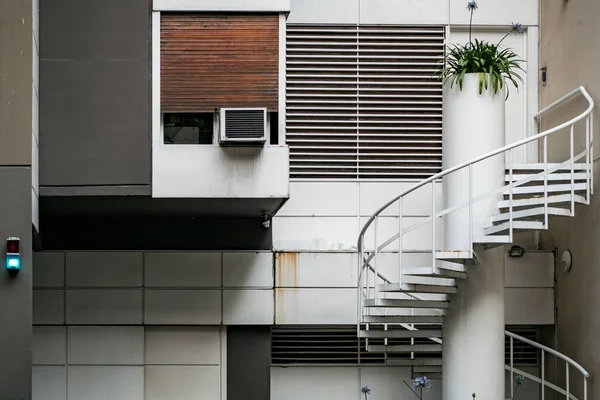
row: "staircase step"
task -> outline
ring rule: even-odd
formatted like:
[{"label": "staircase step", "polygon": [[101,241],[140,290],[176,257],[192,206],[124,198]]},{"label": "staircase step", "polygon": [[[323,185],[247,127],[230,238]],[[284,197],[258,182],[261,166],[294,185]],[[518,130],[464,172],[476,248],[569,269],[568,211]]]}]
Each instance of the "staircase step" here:
[{"label": "staircase step", "polygon": [[[513,208],[524,207],[532,207],[542,205],[544,204],[544,199],[543,194],[542,196],[536,197],[517,199],[513,199]],[[571,201],[571,193],[565,194],[548,196],[548,204],[563,204],[570,205]],[[498,208],[503,209],[508,209],[510,206],[510,200],[503,200],[499,202]],[[579,195],[575,194],[575,202],[581,204],[586,204],[586,200],[584,196]]]},{"label": "staircase step", "polygon": [[359,330],[359,338],[371,338],[382,339],[389,338],[387,339],[396,338],[438,338],[442,336],[442,330],[441,329],[437,330],[369,330]]},{"label": "staircase step", "polygon": [[389,346],[381,345],[371,345],[367,347],[367,352],[390,353],[399,353],[422,352],[442,352],[442,344],[420,344],[418,345],[387,345]]},{"label": "staircase step", "polygon": [[[545,207],[541,207],[531,208],[521,210],[513,211],[513,219],[527,218],[534,217],[544,217],[545,213]],[[548,214],[556,216],[571,216],[571,211],[567,209],[563,208],[555,207],[548,207]],[[510,213],[507,212],[491,216],[492,222],[496,222],[505,221],[509,219]]]},{"label": "staircase step", "polygon": [[495,236],[475,236],[473,239],[473,243],[476,244],[506,244],[511,243],[511,240],[509,235],[497,235]]},{"label": "staircase step", "polygon": [[[547,176],[548,181],[571,181],[571,174],[569,169],[569,172],[555,172],[548,175]],[[535,172],[528,174],[513,174],[513,182],[525,179],[537,174],[539,172]],[[574,172],[573,176],[575,181],[581,180],[585,181],[588,177],[585,172]],[[531,178],[531,182],[541,181],[542,183],[544,180],[544,175]],[[510,184],[510,175],[507,173],[505,176],[505,182]]]},{"label": "staircase step", "polygon": [[[536,185],[534,186],[520,186],[513,188],[513,195],[530,194],[544,194],[545,189],[543,185]],[[548,184],[547,187],[547,193],[567,192],[571,192],[571,184]],[[587,189],[587,183],[576,183],[573,185],[575,191],[583,191]],[[502,193],[507,197],[510,193],[509,188]]]},{"label": "staircase step", "polygon": [[[545,229],[544,223],[537,221],[513,221],[513,230],[516,231],[541,230]],[[507,231],[510,229],[510,222],[509,221],[493,226],[484,228],[484,235],[490,235]]]},{"label": "staircase step", "polygon": [[[412,275],[405,272],[402,278],[404,284],[436,286],[449,287],[456,287],[457,285],[455,278],[446,278],[440,277],[436,275],[431,275],[431,269],[427,269],[422,272],[428,275]],[[414,271],[408,271],[409,273]]]},{"label": "staircase step", "polygon": [[[441,380],[442,378],[442,374],[441,372],[437,372],[421,373],[412,371],[411,374],[411,379],[414,379],[425,375],[428,378],[432,380]],[[508,400],[512,400],[510,399],[505,399]]]},{"label": "staircase step", "polygon": [[[467,273],[444,269],[442,268],[438,268],[438,273],[433,272],[432,268],[428,267],[413,267],[411,268],[406,268],[402,270],[403,275],[407,276],[414,275],[428,277],[439,277],[448,278],[467,279]],[[420,283],[427,284],[425,281],[417,282],[413,280],[406,280],[403,282],[410,283]],[[455,286],[454,284],[449,286]],[[433,282],[429,284],[434,284]]]},{"label": "staircase step", "polygon": [[471,252],[466,250],[437,250],[436,253],[436,259],[448,261],[458,263],[463,263],[467,260],[471,260],[472,256]]},{"label": "staircase step", "polygon": [[442,371],[442,364],[434,366],[432,365],[416,366],[413,368],[413,372],[420,373],[420,374],[429,373],[441,373]]},{"label": "staircase step", "polygon": [[449,304],[447,301],[414,300],[394,299],[369,299],[364,302],[364,307],[393,308],[433,308],[444,309],[448,308]]},{"label": "staircase step", "polygon": [[[546,165],[543,163],[513,163],[513,171],[525,170],[530,171],[535,171],[539,172],[543,171],[546,167],[550,169],[557,167],[560,163],[547,163]],[[588,164],[584,163],[574,163],[574,170],[577,171],[586,170]],[[558,169],[557,171],[570,171],[571,167],[569,164]],[[506,171],[510,170],[507,166]]]},{"label": "staircase step", "polygon": [[[424,367],[426,366],[430,366],[434,367],[442,365],[442,358],[426,358],[404,359],[400,359],[388,358],[387,365],[406,366],[420,366]],[[424,372],[426,371],[421,371]]]},{"label": "staircase step", "polygon": [[366,323],[397,324],[402,324],[404,323],[408,324],[412,323],[417,324],[439,324],[443,323],[444,319],[444,315],[418,315],[396,316],[374,316],[363,316],[363,322]]},{"label": "staircase step", "polygon": [[426,285],[420,284],[401,284],[395,283],[393,284],[389,284],[379,285],[379,291],[384,292],[398,292],[421,293],[433,293],[452,294],[457,293],[457,287],[453,286]]}]

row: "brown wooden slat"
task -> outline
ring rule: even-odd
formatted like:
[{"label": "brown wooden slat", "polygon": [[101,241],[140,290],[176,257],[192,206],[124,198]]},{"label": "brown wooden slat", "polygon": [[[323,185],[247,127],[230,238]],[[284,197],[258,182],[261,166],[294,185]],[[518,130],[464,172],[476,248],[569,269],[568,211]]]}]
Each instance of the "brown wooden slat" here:
[{"label": "brown wooden slat", "polygon": [[266,108],[270,111],[278,111],[279,31],[279,16],[275,14],[222,14],[169,13],[161,15],[161,112],[211,112],[216,108]]}]

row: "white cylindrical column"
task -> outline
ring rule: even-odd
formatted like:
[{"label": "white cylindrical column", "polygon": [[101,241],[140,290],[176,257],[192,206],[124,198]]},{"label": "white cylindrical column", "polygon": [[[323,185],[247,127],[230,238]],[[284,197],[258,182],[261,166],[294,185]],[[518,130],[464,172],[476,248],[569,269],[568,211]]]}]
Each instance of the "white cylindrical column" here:
[{"label": "white cylindrical column", "polygon": [[[443,326],[443,398],[447,400],[471,400],[473,392],[477,394],[477,399],[494,400],[504,400],[504,256],[502,246],[488,251],[477,251],[478,263],[468,267],[468,279],[459,282],[458,294],[453,297]],[[443,168],[447,169],[505,146],[505,93],[503,89],[496,94],[486,89],[480,96],[478,88],[478,74],[467,74],[464,80],[462,92],[457,86],[451,89],[446,86],[444,90],[443,148]],[[446,208],[468,204],[470,192],[476,198],[499,189],[504,185],[505,154],[475,164],[470,172],[468,168],[443,178],[443,193]],[[498,211],[497,204],[502,195],[496,194],[474,204],[471,218],[468,206],[444,216],[444,250],[472,250],[469,225],[473,226],[472,235],[474,239],[483,235],[483,228],[491,225],[491,215]]]},{"label": "white cylindrical column", "polygon": [[476,392],[477,400],[505,400],[504,319],[504,254],[502,246],[481,253],[478,264],[470,266],[468,279],[460,282],[458,293],[452,298],[450,307],[447,312],[443,329],[443,400],[472,400],[472,394]]},{"label": "white cylindrical column", "polygon": [[[505,93],[502,89],[496,95],[490,90],[486,90],[480,95],[478,89],[479,74],[466,74],[461,92],[456,84],[451,90],[447,84],[444,90],[443,136],[443,170],[447,169],[485,154],[504,146],[505,140]],[[505,156],[500,155],[474,165],[472,172],[472,191],[474,198],[502,187],[504,178]],[[470,250],[469,211],[466,207],[447,215],[444,219],[445,229],[445,250]],[[468,168],[443,177],[443,196],[446,208],[469,203],[469,170]],[[484,227],[490,226],[490,216],[497,208],[499,196],[497,195],[473,204],[473,237],[482,236]]]}]

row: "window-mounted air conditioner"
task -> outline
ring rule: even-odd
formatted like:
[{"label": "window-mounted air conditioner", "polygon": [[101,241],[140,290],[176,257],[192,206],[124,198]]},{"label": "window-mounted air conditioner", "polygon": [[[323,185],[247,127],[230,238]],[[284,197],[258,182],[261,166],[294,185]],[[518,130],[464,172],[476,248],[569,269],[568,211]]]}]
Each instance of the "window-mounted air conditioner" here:
[{"label": "window-mounted air conditioner", "polygon": [[266,108],[222,108],[220,111],[220,128],[219,141],[221,145],[264,145],[266,141],[267,131],[267,112]]}]

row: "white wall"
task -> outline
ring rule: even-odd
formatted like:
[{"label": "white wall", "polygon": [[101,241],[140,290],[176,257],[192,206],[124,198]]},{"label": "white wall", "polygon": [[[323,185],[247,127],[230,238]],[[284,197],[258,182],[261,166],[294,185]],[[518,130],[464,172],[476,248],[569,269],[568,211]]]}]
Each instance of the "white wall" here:
[{"label": "white wall", "polygon": [[[463,25],[468,24],[469,14],[466,10],[466,0],[409,0],[405,1],[387,0],[292,0],[289,22],[294,23],[385,24],[414,24]],[[538,0],[489,0],[485,2],[479,2],[479,8],[476,15],[475,24],[486,25],[509,25],[513,22],[519,22],[525,25],[538,25]]]},{"label": "white wall", "polygon": [[[307,399],[322,400],[365,400],[360,391],[361,386],[368,386],[372,391],[369,399],[386,400],[411,399],[416,397],[403,382],[411,383],[411,369],[407,367],[351,367],[271,367],[271,400],[303,400]],[[441,400],[441,380],[432,380],[433,386],[431,390],[423,395],[423,400]]]},{"label": "white wall", "polygon": [[154,145],[153,150],[153,197],[176,198],[287,198],[289,194],[289,150],[287,146],[267,146],[263,148],[243,147],[230,147],[191,145]]},{"label": "white wall", "polygon": [[223,400],[221,387],[227,373],[224,364],[226,336],[224,330],[218,327],[184,327],[164,326],[160,327],[124,326],[35,326],[33,332],[33,400],[64,400],[68,399],[89,400],[167,400],[196,398],[201,392],[203,400]]}]

